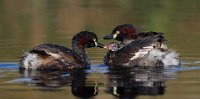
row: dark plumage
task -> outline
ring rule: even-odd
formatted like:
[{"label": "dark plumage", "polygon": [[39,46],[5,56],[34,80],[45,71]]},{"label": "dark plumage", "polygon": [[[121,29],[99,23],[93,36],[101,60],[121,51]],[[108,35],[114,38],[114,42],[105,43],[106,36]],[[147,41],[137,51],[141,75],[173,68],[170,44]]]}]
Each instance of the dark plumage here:
[{"label": "dark plumage", "polygon": [[21,67],[21,68],[26,69],[46,70],[69,70],[77,68],[87,68],[90,64],[90,62],[88,58],[86,53],[85,48],[96,47],[103,47],[103,45],[99,43],[98,42],[97,36],[94,33],[86,31],[82,31],[74,36],[72,40],[72,50],[65,47],[61,45],[53,44],[42,44],[35,47],[30,50],[23,55],[20,61]]},{"label": "dark plumage", "polygon": [[[161,44],[157,41],[160,41],[161,37],[160,39],[159,35],[153,35],[150,33],[149,33],[150,34],[149,36],[145,35],[143,36],[145,37],[141,37],[132,42],[128,44],[123,46],[124,47],[114,52],[112,51],[108,51],[107,56],[106,54],[105,59],[104,61],[106,65],[112,65],[116,66],[117,65],[121,65],[127,63],[129,63],[130,59],[135,56],[137,52],[139,52],[140,49],[143,49],[143,47],[150,46],[152,46],[153,43],[155,48],[159,46]],[[138,58],[137,60],[132,60],[136,62],[132,62],[136,65],[139,65],[138,60],[139,62]]]},{"label": "dark plumage", "polygon": [[[139,32],[133,25],[129,24],[123,24],[125,25],[120,25],[115,28],[114,29],[112,33],[104,37],[104,39],[114,39],[120,41],[121,41],[120,44],[117,45],[120,46],[118,50],[117,49],[116,51],[116,47],[111,47],[104,58],[104,63],[109,66],[129,66],[127,67],[134,66],[155,66],[172,65],[179,64],[178,55],[178,54],[171,50],[167,49],[167,45],[165,44],[165,40],[163,36],[163,33],[157,32],[149,32],[143,33],[145,32]],[[171,64],[167,61],[171,61],[170,58],[172,58],[172,61],[174,61],[174,63],[172,62]],[[111,50],[115,49],[114,51]]]}]

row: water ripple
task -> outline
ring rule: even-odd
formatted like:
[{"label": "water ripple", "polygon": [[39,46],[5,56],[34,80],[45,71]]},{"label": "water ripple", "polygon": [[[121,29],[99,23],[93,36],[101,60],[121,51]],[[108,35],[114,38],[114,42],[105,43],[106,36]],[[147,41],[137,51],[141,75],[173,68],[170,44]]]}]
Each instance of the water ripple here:
[{"label": "water ripple", "polygon": [[0,63],[0,69],[18,69],[19,68],[19,64],[17,63]]}]

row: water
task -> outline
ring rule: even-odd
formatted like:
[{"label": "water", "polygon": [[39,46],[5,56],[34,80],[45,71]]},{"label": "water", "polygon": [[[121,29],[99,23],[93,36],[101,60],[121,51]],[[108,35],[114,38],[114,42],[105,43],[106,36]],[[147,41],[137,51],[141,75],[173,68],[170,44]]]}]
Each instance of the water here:
[{"label": "water", "polygon": [[20,71],[16,68],[20,65],[14,63],[10,64],[6,63],[2,63],[0,70],[0,90],[1,94],[0,95],[6,99],[19,98],[29,98],[33,99],[35,98],[40,99],[48,97],[49,98],[69,98],[71,99],[79,97],[84,98],[90,98],[94,97],[100,99],[103,97],[108,99],[113,98],[131,99],[143,97],[144,98],[154,99],[156,97],[160,99],[167,98],[197,99],[199,96],[199,78],[198,74],[200,70],[200,66],[190,67],[184,67],[156,68],[150,67],[124,68],[110,69],[104,65],[92,65],[92,68],[87,70],[82,70],[67,72],[51,72],[29,71]]},{"label": "water", "polygon": [[[198,74],[200,73],[200,41],[199,39],[200,35],[199,30],[200,32],[200,0],[161,0],[157,1],[137,0],[88,0],[84,1],[74,0],[22,0],[18,2],[15,0],[1,0],[0,3],[0,82],[0,97],[7,99],[27,98],[32,99],[40,99],[47,98],[51,99],[55,98],[62,99],[75,99],[79,97],[89,97],[97,99],[105,98],[106,99],[129,98],[142,99],[178,99],[200,99],[200,78]],[[99,36],[99,41],[105,44],[109,43],[109,41],[104,41],[102,37],[111,32],[115,26],[124,23],[133,23],[142,31],[157,31],[164,32],[170,48],[174,49],[180,54],[182,62],[182,66],[173,68],[143,68],[129,69],[125,68],[117,70],[111,70],[102,64],[103,57],[105,54],[106,50],[98,48],[87,49],[90,58],[92,62],[92,67],[90,70],[75,72],[77,71],[60,73],[47,73],[35,71],[18,71],[19,66],[18,61],[23,52],[39,44],[47,42],[61,44],[71,48],[71,37],[82,30],[89,30],[94,32]]]}]

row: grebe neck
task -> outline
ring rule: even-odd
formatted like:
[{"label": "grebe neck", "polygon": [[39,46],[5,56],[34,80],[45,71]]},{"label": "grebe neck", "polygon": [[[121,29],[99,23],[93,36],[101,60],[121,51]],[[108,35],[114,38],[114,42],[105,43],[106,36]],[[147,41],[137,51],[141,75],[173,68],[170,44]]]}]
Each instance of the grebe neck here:
[{"label": "grebe neck", "polygon": [[83,62],[86,62],[86,64],[90,65],[90,61],[87,55],[87,53],[83,45],[73,44],[72,43],[72,47],[73,49],[81,59]]}]

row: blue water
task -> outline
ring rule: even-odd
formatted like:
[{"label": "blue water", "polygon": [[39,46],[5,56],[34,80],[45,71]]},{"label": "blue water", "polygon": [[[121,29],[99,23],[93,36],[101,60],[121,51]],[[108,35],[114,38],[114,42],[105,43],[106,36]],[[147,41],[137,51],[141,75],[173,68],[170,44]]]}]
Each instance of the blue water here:
[{"label": "blue water", "polygon": [[[105,65],[103,64],[92,64],[90,69],[86,70],[88,73],[92,72],[105,73],[109,72],[108,69],[109,68]],[[196,70],[200,70],[200,66],[179,66],[175,67],[171,67],[165,69],[175,72],[178,71],[187,71]],[[20,65],[21,64],[15,63],[0,63],[0,69],[11,70],[18,70]],[[196,63],[200,63],[198,62],[193,62],[190,64]],[[188,62],[187,64],[189,64]]]}]

